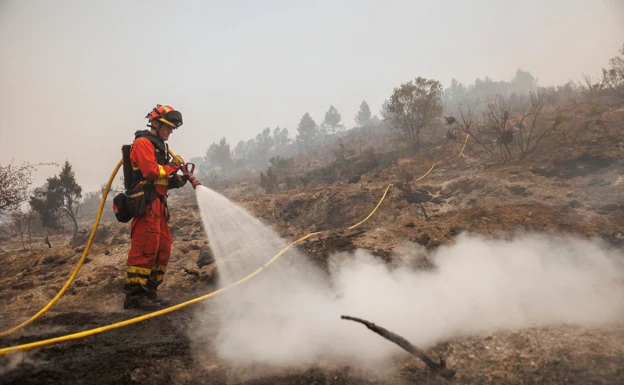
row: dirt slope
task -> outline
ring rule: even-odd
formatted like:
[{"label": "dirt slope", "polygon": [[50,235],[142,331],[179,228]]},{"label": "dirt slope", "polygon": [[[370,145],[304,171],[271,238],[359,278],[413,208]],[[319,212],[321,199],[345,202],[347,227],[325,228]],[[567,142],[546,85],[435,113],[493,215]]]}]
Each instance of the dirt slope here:
[{"label": "dirt slope", "polygon": [[[426,251],[453,242],[457,235],[466,231],[506,238],[520,231],[559,232],[574,233],[583,238],[597,238],[622,251],[624,247],[624,152],[619,147],[619,133],[600,137],[593,145],[558,161],[536,160],[528,164],[488,165],[469,157],[439,167],[419,183],[402,177],[406,168],[416,176],[426,173],[430,165],[419,158],[403,159],[385,168],[366,172],[355,184],[342,180],[270,195],[246,194],[245,182],[222,189],[223,193],[249,210],[289,240],[314,231],[342,229],[361,220],[374,208],[388,184],[395,183],[377,213],[357,231],[333,231],[306,242],[299,248],[323,268],[330,253],[364,248],[390,263],[407,261],[418,269],[433,262],[398,254],[407,241]],[[429,373],[425,366],[399,349],[388,373],[368,373],[324,361],[297,368],[233,367],[221,362],[207,347],[208,357],[194,358],[188,331],[194,326],[190,310],[183,311],[82,340],[62,344],[13,357],[0,357],[0,384],[41,384],[45,383],[106,384],[133,383],[172,384],[371,384],[446,383],[443,379]],[[458,339],[440,343],[429,352],[442,355],[459,370],[455,382],[469,384],[569,384],[624,384],[624,325],[618,324],[590,330],[572,325],[560,325]],[[14,335],[0,340],[2,346],[15,345],[96,327],[130,317],[121,308],[125,258],[129,245],[128,225],[103,222],[100,236],[80,274],[65,295],[43,318]],[[67,237],[51,236],[52,249],[43,248],[30,252],[9,251],[0,255],[0,329],[11,327],[39,310],[58,291],[78,260],[83,246],[69,246]],[[180,302],[214,290],[218,278],[193,200],[183,195],[172,200],[173,257],[162,293]],[[18,249],[15,238],[2,243],[3,250]]]}]

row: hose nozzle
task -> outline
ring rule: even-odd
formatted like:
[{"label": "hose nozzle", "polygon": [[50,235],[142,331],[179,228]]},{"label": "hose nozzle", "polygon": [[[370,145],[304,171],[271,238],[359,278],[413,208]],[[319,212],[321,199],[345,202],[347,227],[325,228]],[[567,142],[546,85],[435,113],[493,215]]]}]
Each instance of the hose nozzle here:
[{"label": "hose nozzle", "polygon": [[201,185],[201,183],[196,179],[194,175],[195,165],[194,163],[185,163],[181,168],[181,169],[183,173],[191,184],[194,189],[199,185]]}]

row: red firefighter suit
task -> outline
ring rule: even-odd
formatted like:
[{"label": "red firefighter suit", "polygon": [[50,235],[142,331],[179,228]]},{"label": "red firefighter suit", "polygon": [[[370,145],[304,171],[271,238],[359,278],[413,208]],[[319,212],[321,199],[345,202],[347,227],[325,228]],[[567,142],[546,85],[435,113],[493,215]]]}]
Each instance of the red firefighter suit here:
[{"label": "red firefighter suit", "polygon": [[165,142],[157,136],[152,134],[147,130],[135,132],[135,137],[130,154],[130,159],[133,171],[133,184],[142,185],[155,191],[156,197],[152,202],[147,204],[145,210],[145,215],[131,219],[131,245],[127,260],[127,276],[124,287],[124,292],[129,295],[136,295],[155,294],[158,287],[163,281],[166,269],[171,253],[171,245],[172,239],[168,221],[169,214],[166,201],[168,189],[182,187],[181,179],[170,177],[177,172],[180,167],[169,163],[169,156]]}]

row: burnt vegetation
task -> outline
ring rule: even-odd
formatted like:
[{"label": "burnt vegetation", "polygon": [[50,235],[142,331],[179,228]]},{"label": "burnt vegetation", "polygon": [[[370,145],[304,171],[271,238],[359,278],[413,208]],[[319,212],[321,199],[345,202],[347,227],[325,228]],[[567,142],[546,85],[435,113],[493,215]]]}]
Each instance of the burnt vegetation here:
[{"label": "burnt vegetation", "polygon": [[617,111],[622,102],[624,47],[619,55],[612,58],[603,70],[603,79],[596,80],[586,77],[577,82],[569,82],[560,86],[541,87],[530,72],[517,70],[515,77],[508,81],[495,81],[486,76],[467,86],[454,79],[447,89],[437,80],[417,77],[396,87],[381,107],[379,117],[373,114],[368,103],[363,101],[350,126],[345,123],[337,107],[330,105],[320,125],[309,113],[304,113],[293,134],[285,127],[266,128],[249,140],[242,140],[232,147],[225,137],[209,147],[204,157],[192,159],[199,165],[199,178],[219,189],[240,181],[255,179],[258,189],[250,189],[248,193],[278,193],[322,183],[341,181],[357,183],[366,175],[394,164],[398,158],[418,158],[423,167],[459,154],[491,164],[527,164],[539,158],[554,162],[583,150],[596,135],[614,135],[621,130],[621,114],[612,112]]}]

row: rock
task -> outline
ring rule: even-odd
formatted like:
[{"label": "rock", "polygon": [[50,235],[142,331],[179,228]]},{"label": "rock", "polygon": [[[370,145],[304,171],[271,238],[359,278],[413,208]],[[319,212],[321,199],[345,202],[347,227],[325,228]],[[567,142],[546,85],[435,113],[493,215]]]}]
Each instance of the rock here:
[{"label": "rock", "polygon": [[14,290],[21,290],[34,288],[35,286],[33,281],[26,281],[13,285],[11,288]]},{"label": "rock", "polygon": [[175,223],[170,225],[170,231],[172,235],[178,234],[177,233],[182,227],[179,223]]},{"label": "rock", "polygon": [[216,265],[212,266],[214,267],[210,267],[203,271],[202,270],[199,277],[199,281],[203,282],[207,285],[213,285],[217,284],[219,277],[218,271],[216,267]]},{"label": "rock", "polygon": [[429,201],[433,198],[432,197],[427,191],[423,190],[417,190],[419,191],[411,192],[405,192],[404,195],[405,199],[410,203],[424,203]]},{"label": "rock", "polygon": [[615,204],[608,204],[599,208],[599,211],[607,212],[611,212],[615,211],[619,209],[619,205]]},{"label": "rock", "polygon": [[441,197],[439,196],[432,198],[430,202],[436,204],[440,204],[444,203],[444,199]]},{"label": "rock", "polygon": [[455,236],[464,231],[464,228],[455,226],[454,226],[449,229],[449,234],[453,236]]},{"label": "rock", "polygon": [[452,196],[453,195],[453,191],[449,188],[447,187],[445,187],[439,191],[440,195],[444,198],[448,198]]},{"label": "rock", "polygon": [[[70,245],[75,246],[82,245],[86,244],[91,235],[91,231],[81,231],[74,237],[70,240]],[[110,231],[108,227],[101,226],[98,229],[94,237],[93,243],[100,244],[107,240],[110,235]]]},{"label": "rock", "polygon": [[45,258],[40,262],[43,264],[48,264],[56,262],[60,257],[61,256],[56,255],[52,255]]},{"label": "rock", "polygon": [[593,179],[588,183],[588,186],[591,186],[604,185],[609,183],[604,181],[606,180],[603,178],[598,177]]},{"label": "rock", "polygon": [[127,241],[122,238],[124,237],[119,236],[115,236],[111,239],[110,244],[111,245],[116,245],[125,244],[126,242]]},{"label": "rock", "polygon": [[359,175],[358,175],[351,177],[348,181],[348,183],[352,184],[355,183],[359,182],[361,178],[361,176]]},{"label": "rock", "polygon": [[99,244],[103,243],[110,237],[111,233],[111,232],[109,227],[103,227],[101,226],[96,232],[94,238],[94,243],[98,243]]},{"label": "rock", "polygon": [[189,244],[181,249],[182,254],[186,254],[191,251],[196,250],[201,250],[202,248],[201,246],[194,244]]},{"label": "rock", "polygon": [[215,262],[214,256],[210,248],[206,247],[201,249],[197,262],[198,269],[208,265],[209,265]]},{"label": "rock", "polygon": [[86,248],[83,247],[75,249],[75,252],[78,253],[82,253],[85,249]]},{"label": "rock", "polygon": [[558,174],[555,168],[551,166],[531,166],[529,169],[532,173],[540,175],[547,177],[553,177],[557,175]]},{"label": "rock", "polygon": [[404,227],[411,228],[415,227],[415,224],[413,222],[409,222],[405,224],[404,223]]},{"label": "rock", "polygon": [[191,269],[183,268],[183,275],[190,275],[194,277],[199,278],[200,274],[200,272],[196,270]]},{"label": "rock", "polygon": [[88,238],[90,233],[86,230],[82,230],[78,232],[71,239],[69,244],[72,246],[84,245]]},{"label": "rock", "polygon": [[84,261],[84,264],[88,264],[88,263],[92,262],[92,259],[88,257],[86,257]]},{"label": "rock", "polygon": [[109,255],[111,254],[111,251],[109,250],[107,250],[103,253],[108,256]]},{"label": "rock", "polygon": [[64,264],[67,263],[67,260],[62,258],[62,256],[58,255],[54,255],[44,258],[41,262],[41,264],[54,264],[51,266],[59,266]]},{"label": "rock", "polygon": [[528,192],[526,187],[517,185],[511,185],[513,186],[508,186],[506,187],[508,191],[510,191],[512,194],[522,196],[527,196],[531,194],[532,193]]},{"label": "rock", "polygon": [[576,200],[573,200],[568,203],[568,205],[569,207],[574,208],[579,208],[581,207],[581,203],[580,202]]},{"label": "rock", "polygon": [[416,242],[421,245],[424,246],[425,246],[429,243],[430,239],[430,235],[426,233],[422,233],[416,238]]}]

